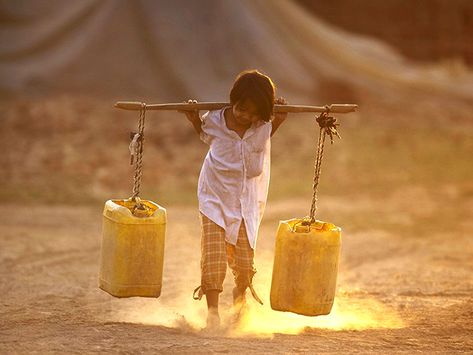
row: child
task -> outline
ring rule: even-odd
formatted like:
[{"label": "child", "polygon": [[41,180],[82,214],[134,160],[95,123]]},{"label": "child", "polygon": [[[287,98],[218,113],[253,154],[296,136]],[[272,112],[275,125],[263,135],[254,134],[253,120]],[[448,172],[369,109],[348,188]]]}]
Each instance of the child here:
[{"label": "child", "polygon": [[259,227],[263,214],[267,198],[270,167],[270,138],[286,118],[287,113],[276,113],[272,118],[274,103],[287,104],[283,97],[275,101],[275,86],[269,77],[255,70],[241,72],[236,79],[230,93],[230,106],[214,111],[207,112],[200,119],[198,111],[184,111],[188,119],[193,125],[201,140],[210,146],[202,167],[198,184],[198,196],[202,227],[201,252],[201,285],[196,290],[199,299],[205,294],[208,308],[207,327],[214,328],[219,326],[218,301],[226,272],[227,261],[234,275],[235,285],[233,292],[234,305],[241,308],[245,301],[246,288],[250,287],[253,295],[258,299],[252,288],[252,278],[256,271],[254,267],[254,251]]}]

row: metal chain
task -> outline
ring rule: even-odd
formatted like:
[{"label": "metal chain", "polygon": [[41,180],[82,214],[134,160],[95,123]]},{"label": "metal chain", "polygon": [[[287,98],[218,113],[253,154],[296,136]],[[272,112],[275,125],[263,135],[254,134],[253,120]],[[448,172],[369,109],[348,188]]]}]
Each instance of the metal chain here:
[{"label": "metal chain", "polygon": [[309,225],[315,222],[315,216],[317,209],[317,200],[318,202],[317,194],[321,171],[321,167],[324,151],[324,147],[326,136],[329,135],[333,145],[333,134],[340,138],[340,136],[337,131],[337,127],[339,125],[334,118],[328,116],[329,112],[329,108],[326,105],[326,111],[322,113],[317,117],[317,121],[320,127],[318,145],[317,143],[316,157],[314,169],[313,188],[312,202],[310,212],[309,219],[307,222]]},{"label": "metal chain", "polygon": [[133,187],[133,191],[132,200],[137,200],[139,197],[141,182],[142,174],[142,163],[144,140],[144,128],[145,120],[146,104],[142,102],[142,106],[140,111],[139,128],[138,126],[139,137],[137,141],[137,155],[135,163],[134,182]]}]

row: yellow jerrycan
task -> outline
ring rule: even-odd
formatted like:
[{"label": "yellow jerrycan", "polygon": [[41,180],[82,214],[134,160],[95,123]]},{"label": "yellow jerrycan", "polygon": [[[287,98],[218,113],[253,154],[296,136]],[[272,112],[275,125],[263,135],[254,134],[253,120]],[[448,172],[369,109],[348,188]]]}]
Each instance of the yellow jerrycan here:
[{"label": "yellow jerrycan", "polygon": [[279,311],[287,311],[308,316],[326,315],[330,313],[334,301],[341,243],[341,229],[330,223],[321,222],[317,220],[309,225],[303,225],[303,219],[293,219],[285,221],[280,221],[275,242],[275,252],[270,297],[271,309]]},{"label": "yellow jerrycan", "polygon": [[166,221],[166,210],[154,202],[146,200],[137,200],[126,199],[122,200],[108,200],[105,204],[103,212],[103,227],[99,284],[101,289],[116,297],[159,297],[161,293],[163,268]]}]

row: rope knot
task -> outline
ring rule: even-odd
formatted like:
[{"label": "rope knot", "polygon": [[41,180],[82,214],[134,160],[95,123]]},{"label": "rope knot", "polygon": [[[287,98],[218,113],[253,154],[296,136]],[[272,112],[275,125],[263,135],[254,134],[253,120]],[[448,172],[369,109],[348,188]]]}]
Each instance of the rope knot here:
[{"label": "rope knot", "polygon": [[332,116],[329,116],[329,109],[327,105],[326,107],[327,111],[321,113],[316,119],[318,123],[320,128],[324,131],[324,133],[330,136],[331,143],[332,145],[334,141],[332,137],[337,136],[340,140],[341,138],[336,128],[341,124],[337,123],[337,119]]}]

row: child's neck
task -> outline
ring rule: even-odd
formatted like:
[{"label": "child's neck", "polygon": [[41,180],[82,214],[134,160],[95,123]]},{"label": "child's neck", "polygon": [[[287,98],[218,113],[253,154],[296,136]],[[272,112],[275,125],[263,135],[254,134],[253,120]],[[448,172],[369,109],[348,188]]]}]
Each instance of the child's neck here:
[{"label": "child's neck", "polygon": [[242,138],[247,130],[251,127],[251,123],[247,125],[242,125],[238,123],[235,119],[233,115],[232,109],[225,109],[224,112],[224,116],[226,124],[229,129],[234,131]]}]

